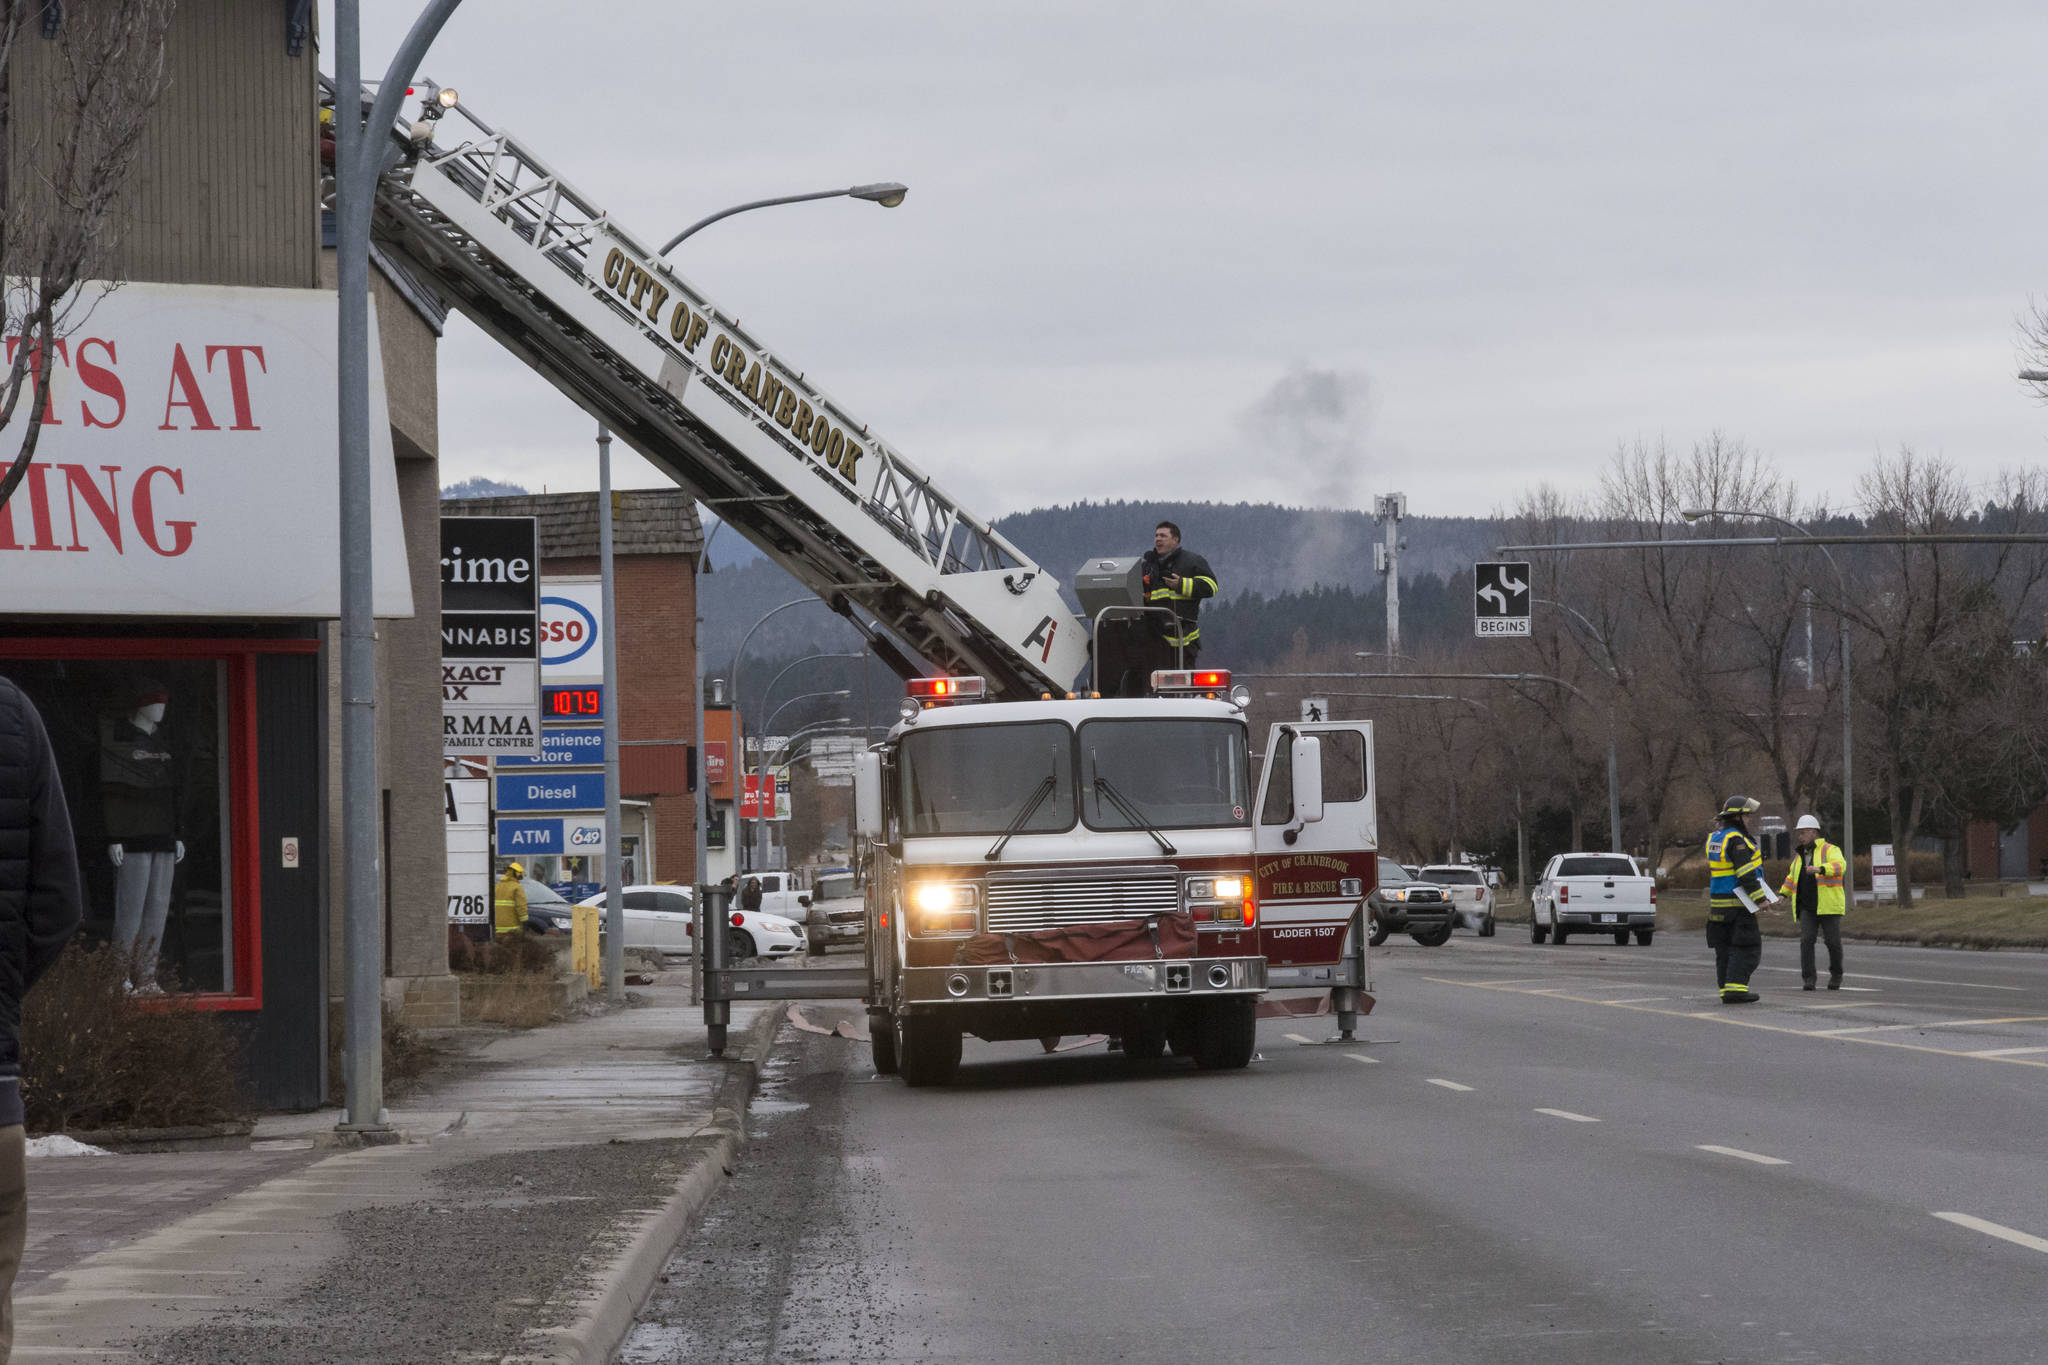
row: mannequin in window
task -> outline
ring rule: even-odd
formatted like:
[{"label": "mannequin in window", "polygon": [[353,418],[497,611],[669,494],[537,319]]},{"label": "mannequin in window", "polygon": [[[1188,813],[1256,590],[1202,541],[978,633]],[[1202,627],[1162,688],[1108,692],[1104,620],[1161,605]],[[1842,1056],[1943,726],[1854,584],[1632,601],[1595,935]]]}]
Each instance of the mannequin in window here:
[{"label": "mannequin in window", "polygon": [[100,753],[101,798],[110,861],[116,869],[114,945],[132,958],[131,988],[143,993],[157,993],[156,966],[172,892],[175,865],[184,858],[185,848],[178,836],[178,798],[175,765],[162,728],[170,695],[162,684],[146,680],[136,686],[128,713],[102,718]]}]

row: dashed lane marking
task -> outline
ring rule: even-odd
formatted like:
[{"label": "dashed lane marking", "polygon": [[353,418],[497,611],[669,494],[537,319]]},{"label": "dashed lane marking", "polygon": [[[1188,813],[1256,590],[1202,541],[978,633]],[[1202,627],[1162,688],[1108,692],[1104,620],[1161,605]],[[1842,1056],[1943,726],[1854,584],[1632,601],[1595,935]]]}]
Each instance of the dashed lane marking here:
[{"label": "dashed lane marking", "polygon": [[1609,1004],[1636,1004],[1657,1002],[1667,1000],[1671,997],[1655,996],[1651,997],[1634,997],[1621,1000],[1612,1000],[1602,1002]]},{"label": "dashed lane marking", "polygon": [[1285,1033],[1283,1037],[1298,1044],[1307,1045],[1314,1045],[1314,1040],[1302,1035],[1295,1033]]},{"label": "dashed lane marking", "polygon": [[1582,1123],[1597,1123],[1601,1121],[1597,1118],[1559,1109],[1549,1108],[1536,1108],[1533,1112],[1570,1121]]},{"label": "dashed lane marking", "polygon": [[[1975,1052],[1852,1034],[1848,1035],[1772,1024],[1719,1011],[1693,1011],[1579,996],[1546,995],[1542,998],[1660,1014],[1668,1017],[1710,1020],[1726,1025],[1805,1037],[1818,1037],[1829,1041],[1883,1047],[1991,1062],[2048,1069],[2048,1060],[2009,1055],[1987,1056]],[[1436,983],[1474,989],[1490,989],[1519,994],[1534,994],[1512,987],[1430,976],[1423,979]]]},{"label": "dashed lane marking", "polygon": [[2048,1253],[2048,1239],[2046,1239],[1963,1213],[1935,1211],[1932,1216],[1954,1224],[2040,1252]]},{"label": "dashed lane marking", "polygon": [[1996,1058],[2048,1053],[2048,1047],[2034,1046],[2024,1047],[1982,1050],[1971,1052],[1968,1056]]},{"label": "dashed lane marking", "polygon": [[1348,1053],[1344,1055],[1355,1061],[1366,1064],[1379,1064],[1379,1059],[1356,1053]]},{"label": "dashed lane marking", "polygon": [[1730,1147],[1710,1144],[1697,1144],[1697,1150],[1713,1153],[1768,1166],[1778,1166],[1791,1164],[1786,1160]]},{"label": "dashed lane marking", "polygon": [[1445,1079],[1429,1078],[1426,1083],[1457,1092],[1472,1092],[1473,1087],[1465,1085]]}]

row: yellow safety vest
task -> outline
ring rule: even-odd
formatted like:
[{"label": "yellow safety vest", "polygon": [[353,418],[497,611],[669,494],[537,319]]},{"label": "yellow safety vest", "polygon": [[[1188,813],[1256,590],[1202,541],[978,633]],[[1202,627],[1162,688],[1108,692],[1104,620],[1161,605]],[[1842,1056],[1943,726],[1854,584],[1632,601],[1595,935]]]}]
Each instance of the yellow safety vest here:
[{"label": "yellow safety vest", "polygon": [[1844,915],[1846,906],[1845,883],[1846,866],[1841,851],[1823,839],[1817,839],[1809,849],[1803,849],[1794,859],[1780,890],[1786,896],[1795,897],[1803,860],[1811,860],[1817,885],[1816,914],[1821,915]]},{"label": "yellow safety vest", "polygon": [[[1722,827],[1709,836],[1706,846],[1710,875],[1710,908],[1734,908],[1740,905],[1736,892],[1741,878],[1760,870],[1762,859],[1752,839],[1731,827]],[[1747,856],[1738,867],[1726,846],[1731,836],[1741,835],[1748,848]]]},{"label": "yellow safety vest", "polygon": [[501,935],[523,929],[528,911],[526,894],[520,879],[505,876],[495,884],[493,915],[494,933]]}]

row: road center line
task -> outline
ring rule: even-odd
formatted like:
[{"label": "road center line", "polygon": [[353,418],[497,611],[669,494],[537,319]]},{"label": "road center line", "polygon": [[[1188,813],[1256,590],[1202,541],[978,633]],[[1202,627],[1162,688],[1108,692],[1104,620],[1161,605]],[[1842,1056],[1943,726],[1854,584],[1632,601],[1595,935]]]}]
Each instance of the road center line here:
[{"label": "road center line", "polygon": [[1978,1057],[1989,1057],[1994,1058],[2048,1053],[2048,1047],[2034,1046],[1974,1051],[1968,1055]]},{"label": "road center line", "polygon": [[1379,1064],[1379,1059],[1356,1053],[1347,1053],[1346,1056],[1355,1061],[1366,1064]]},{"label": "road center line", "polygon": [[2016,1017],[1969,1019],[1847,1028],[1816,1031],[1816,1036],[1830,1037],[1851,1034],[1875,1032],[1908,1031],[1922,1029],[1969,1027],[1979,1025],[2048,1021],[2048,1016],[2022,1016]]},{"label": "road center line", "polygon": [[1656,996],[1658,997],[1634,997],[1626,999],[1602,1001],[1601,1003],[1612,1005],[1650,1003],[1668,1000],[1669,997]]},{"label": "road center line", "polygon": [[1593,1117],[1553,1108],[1536,1108],[1533,1112],[1579,1123],[1596,1123],[1601,1121]]},{"label": "road center line", "polygon": [[1931,1214],[1936,1218],[2041,1252],[2048,1253],[2048,1240],[1963,1213],[1935,1211]]},{"label": "road center line", "polygon": [[1723,1155],[1763,1165],[1786,1165],[1791,1163],[1786,1160],[1725,1146],[1706,1144],[1698,1144],[1697,1150]]},{"label": "road center line", "polygon": [[1472,1087],[1445,1079],[1429,1078],[1426,1083],[1457,1092],[1466,1092],[1473,1091]]}]

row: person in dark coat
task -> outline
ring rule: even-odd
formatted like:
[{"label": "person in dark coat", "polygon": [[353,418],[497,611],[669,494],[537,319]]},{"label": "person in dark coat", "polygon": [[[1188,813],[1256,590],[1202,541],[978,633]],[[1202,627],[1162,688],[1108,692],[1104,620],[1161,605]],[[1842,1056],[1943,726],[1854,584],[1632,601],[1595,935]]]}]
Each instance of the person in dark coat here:
[{"label": "person in dark coat", "polygon": [[742,910],[759,912],[762,904],[763,894],[759,878],[749,877],[745,882],[741,891],[740,904]]},{"label": "person in dark coat", "polygon": [[12,1288],[24,1248],[27,1222],[24,1109],[20,1091],[20,1027],[23,1001],[30,987],[54,962],[82,920],[83,895],[71,823],[51,745],[36,709],[12,681],[0,676],[0,1361],[10,1357],[13,1331]]}]

